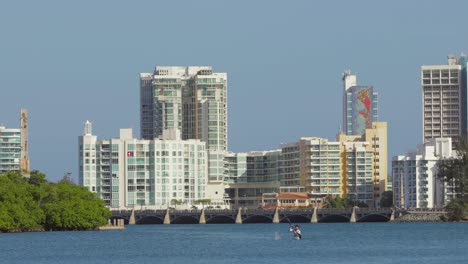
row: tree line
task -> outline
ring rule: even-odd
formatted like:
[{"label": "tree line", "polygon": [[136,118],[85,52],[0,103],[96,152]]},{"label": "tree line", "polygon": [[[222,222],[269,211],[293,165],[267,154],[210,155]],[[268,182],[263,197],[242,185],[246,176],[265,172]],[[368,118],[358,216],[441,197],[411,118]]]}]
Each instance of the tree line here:
[{"label": "tree line", "polygon": [[110,212],[105,206],[104,201],[98,198],[96,194],[90,192],[87,188],[76,185],[66,179],[62,180],[57,183],[47,182],[45,174],[36,170],[32,171],[29,178],[22,177],[19,173],[9,172],[5,174],[0,174],[0,232],[25,231],[34,231],[39,230],[54,231],[58,230],[62,231],[69,230],[91,230],[99,226],[107,224],[107,219],[111,216]]}]

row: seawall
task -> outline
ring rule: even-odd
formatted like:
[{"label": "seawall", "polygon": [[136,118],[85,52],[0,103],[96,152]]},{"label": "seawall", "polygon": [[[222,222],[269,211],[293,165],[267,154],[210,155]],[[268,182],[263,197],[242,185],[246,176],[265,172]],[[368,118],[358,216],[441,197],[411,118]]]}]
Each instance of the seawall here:
[{"label": "seawall", "polygon": [[410,222],[442,222],[444,221],[440,218],[446,214],[444,213],[429,213],[431,214],[425,213],[408,213],[403,215],[392,221],[390,222],[399,222],[403,223]]}]

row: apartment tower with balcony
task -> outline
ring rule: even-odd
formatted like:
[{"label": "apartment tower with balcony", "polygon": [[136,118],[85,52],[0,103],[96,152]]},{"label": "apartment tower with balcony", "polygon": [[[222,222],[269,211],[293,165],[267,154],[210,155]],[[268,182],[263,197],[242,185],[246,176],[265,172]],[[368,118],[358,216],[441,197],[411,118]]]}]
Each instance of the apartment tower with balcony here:
[{"label": "apartment tower with balcony", "polygon": [[456,148],[460,136],[466,135],[467,125],[467,103],[466,58],[463,56],[459,59],[454,56],[449,55],[447,65],[425,65],[421,67],[422,104],[423,112],[423,116],[422,120],[423,124],[423,143],[428,143],[432,138],[450,137],[453,143],[452,147]]}]

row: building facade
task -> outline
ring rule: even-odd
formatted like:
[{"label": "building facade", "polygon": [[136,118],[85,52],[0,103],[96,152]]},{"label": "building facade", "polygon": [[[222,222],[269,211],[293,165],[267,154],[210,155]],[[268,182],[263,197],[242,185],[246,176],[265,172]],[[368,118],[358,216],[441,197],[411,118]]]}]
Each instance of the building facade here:
[{"label": "building facade", "polygon": [[140,122],[141,138],[149,140],[160,137],[165,129],[176,129],[181,132],[181,140],[193,139],[205,142],[209,153],[209,184],[208,189],[212,196],[220,195],[216,199],[222,199],[224,168],[224,156],[228,148],[227,133],[227,74],[214,72],[211,66],[192,66],[188,67],[166,66],[157,66],[153,73],[140,73]]},{"label": "building facade", "polygon": [[208,156],[205,142],[193,139],[187,140],[181,140],[178,131],[166,130],[159,139],[147,140],[133,138],[132,129],[121,129],[119,138],[104,140],[98,140],[96,136],[92,134],[91,123],[87,121],[85,125],[85,130],[83,135],[79,137],[79,184],[98,194],[110,208],[118,209],[139,208],[148,208],[157,209],[170,207],[182,203],[186,208],[195,205],[197,200],[209,198],[205,193],[208,180]]},{"label": "building facade", "polygon": [[417,150],[409,152],[405,155],[392,157],[392,171],[394,202],[395,206],[401,208],[440,208],[444,206],[446,201],[450,200],[454,197],[454,193],[450,192],[451,188],[446,188],[444,182],[437,178],[437,162],[442,158],[449,158],[453,155],[451,138],[439,138],[435,139],[431,139],[428,143],[418,146]]},{"label": "building facade", "polygon": [[30,175],[28,134],[28,113],[27,109],[21,109],[20,116],[20,128],[18,129],[7,128],[4,126],[0,126],[0,174],[10,171],[20,173],[24,177],[29,177]]},{"label": "building facade", "polygon": [[272,150],[270,151],[257,151],[238,153],[229,152],[225,157],[225,176],[224,180],[225,192],[225,199],[227,204],[234,208],[241,207],[258,207],[260,202],[260,197],[266,193],[278,193],[280,186],[280,176],[281,150]]},{"label": "building facade", "polygon": [[7,128],[3,126],[0,126],[0,174],[10,171],[16,172],[20,172],[21,145],[21,130],[17,129]]},{"label": "building facade", "polygon": [[378,122],[378,95],[374,90],[372,86],[358,86],[356,75],[350,74],[352,73],[348,70],[343,73],[343,88],[344,86],[343,95],[343,132],[348,135],[363,135],[366,128],[371,128],[373,122]]},{"label": "building facade", "polygon": [[165,129],[176,128],[182,132],[181,139],[198,139],[207,142],[208,150],[227,150],[227,73],[214,73],[212,67],[206,66],[179,67],[173,66],[157,66],[153,73],[140,73],[140,118],[141,138],[146,139],[158,138]]},{"label": "building facade", "polygon": [[318,205],[328,196],[338,196],[360,201],[371,207],[379,207],[381,194],[387,190],[387,126],[385,122],[374,122],[371,128],[366,129],[363,136],[348,136],[343,134],[337,135],[337,141],[330,141],[326,139],[315,137],[302,137],[298,141],[281,145],[279,150],[239,153],[229,153],[225,158],[225,172],[226,198],[230,204],[254,206],[258,205],[259,197],[265,194],[280,193],[307,193],[312,203]]},{"label": "building facade", "polygon": [[459,60],[454,56],[448,56],[448,65],[433,65],[421,67],[421,83],[423,94],[422,98],[423,112],[423,142],[426,143],[431,139],[435,138],[448,137],[452,138],[453,146],[455,148],[459,137],[466,134],[467,126],[467,99],[466,64],[467,60],[463,55]]}]

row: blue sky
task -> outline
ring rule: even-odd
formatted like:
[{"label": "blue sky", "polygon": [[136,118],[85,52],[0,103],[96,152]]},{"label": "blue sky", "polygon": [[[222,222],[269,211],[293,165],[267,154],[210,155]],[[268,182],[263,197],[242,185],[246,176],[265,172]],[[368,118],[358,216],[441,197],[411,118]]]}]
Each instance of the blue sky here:
[{"label": "blue sky", "polygon": [[357,74],[359,85],[372,85],[379,94],[379,120],[389,122],[389,157],[407,152],[421,142],[421,104],[420,65],[445,64],[447,55],[468,52],[468,36],[466,29],[467,1],[202,1],[192,1],[9,1],[0,5],[0,124],[13,128],[19,127],[20,107],[29,109],[29,131],[31,167],[45,172],[49,180],[58,180],[69,170],[76,182],[78,174],[78,136],[82,134],[84,120],[93,121],[93,132],[101,139],[117,137],[120,128],[133,127],[135,136],[139,136],[139,72],[152,72],[156,65],[212,65],[217,72],[228,72],[229,149],[233,152],[276,149],[280,143],[293,142],[302,136],[315,136],[333,139],[341,123],[342,73],[346,68]]}]

